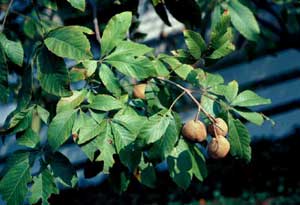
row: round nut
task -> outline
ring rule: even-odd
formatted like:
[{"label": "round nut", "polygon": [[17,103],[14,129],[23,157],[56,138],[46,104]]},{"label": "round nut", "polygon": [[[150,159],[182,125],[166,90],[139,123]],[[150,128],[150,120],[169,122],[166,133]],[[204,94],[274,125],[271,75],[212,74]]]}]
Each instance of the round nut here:
[{"label": "round nut", "polygon": [[146,99],[145,94],[145,92],[147,84],[143,83],[135,85],[134,84],[133,91],[133,95],[135,98]]},{"label": "round nut", "polygon": [[212,139],[212,140],[208,145],[208,152],[211,157],[215,159],[217,159],[224,158],[229,152],[230,148],[230,144],[228,140],[223,136],[221,135],[217,135],[217,137]]},{"label": "round nut", "polygon": [[226,122],[221,118],[215,118],[216,122],[212,124],[211,123],[208,127],[208,132],[211,136],[215,137],[215,135],[219,135],[226,136],[228,132],[228,127]]},{"label": "round nut", "polygon": [[192,141],[202,142],[202,141],[206,140],[207,137],[207,133],[206,128],[203,122],[202,122],[198,120],[196,121],[192,120],[188,120],[190,121],[186,122],[182,129],[182,135],[186,138]]}]

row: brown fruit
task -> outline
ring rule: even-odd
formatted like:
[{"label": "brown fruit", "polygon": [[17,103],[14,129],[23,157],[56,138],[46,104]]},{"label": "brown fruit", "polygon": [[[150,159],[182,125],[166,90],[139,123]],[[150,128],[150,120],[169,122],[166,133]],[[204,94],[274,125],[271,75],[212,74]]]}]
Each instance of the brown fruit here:
[{"label": "brown fruit", "polygon": [[145,99],[145,92],[147,84],[144,83],[140,84],[134,85],[133,90],[133,94],[135,98]]},{"label": "brown fruit", "polygon": [[[216,131],[216,135],[219,135],[226,136],[228,132],[228,127],[226,122],[221,118],[216,118],[216,123],[212,124],[208,126],[208,132],[211,136],[215,136],[215,133]],[[214,130],[215,128],[215,131]]]},{"label": "brown fruit", "polygon": [[205,125],[201,121],[197,120],[198,121],[190,120],[183,126],[182,131],[182,135],[186,138],[193,141],[201,142],[207,139],[207,133]]},{"label": "brown fruit", "polygon": [[223,136],[221,135],[217,135],[217,137],[212,139],[212,140],[208,145],[208,152],[211,157],[215,159],[217,159],[224,158],[228,153],[230,149],[230,144],[228,140]]}]

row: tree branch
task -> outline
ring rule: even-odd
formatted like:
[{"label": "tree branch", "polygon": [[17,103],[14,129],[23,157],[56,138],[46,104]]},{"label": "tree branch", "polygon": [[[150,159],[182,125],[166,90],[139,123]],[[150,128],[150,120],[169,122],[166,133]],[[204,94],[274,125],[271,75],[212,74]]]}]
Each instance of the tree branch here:
[{"label": "tree branch", "polygon": [[89,0],[89,2],[92,8],[93,17],[94,31],[95,29],[96,38],[99,43],[100,45],[101,43],[101,38],[100,33],[99,24],[97,16],[98,15],[97,13],[97,9],[96,4],[94,0]]},{"label": "tree branch", "polygon": [[11,0],[7,8],[6,13],[4,17],[4,19],[2,23],[0,30],[1,29],[2,32],[4,30],[5,22],[6,24],[7,17],[9,13],[9,12],[14,0]]}]

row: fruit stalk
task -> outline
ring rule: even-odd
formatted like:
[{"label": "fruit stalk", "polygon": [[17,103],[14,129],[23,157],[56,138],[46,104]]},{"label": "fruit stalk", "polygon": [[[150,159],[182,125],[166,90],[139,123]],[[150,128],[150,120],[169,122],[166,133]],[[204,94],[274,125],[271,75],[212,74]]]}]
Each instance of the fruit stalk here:
[{"label": "fruit stalk", "polygon": [[185,93],[185,91],[184,91],[179,95],[178,95],[174,101],[172,103],[169,108],[169,110],[173,110],[172,109],[176,103]]},{"label": "fruit stalk", "polygon": [[156,78],[162,81],[166,82],[175,86],[179,88],[184,91],[185,91],[185,92],[193,101],[198,107],[198,110],[202,111],[208,118],[212,123],[216,122],[214,117],[207,112],[197,100],[193,95],[192,96],[191,90],[188,89],[170,80],[162,78],[163,77],[158,77]]}]

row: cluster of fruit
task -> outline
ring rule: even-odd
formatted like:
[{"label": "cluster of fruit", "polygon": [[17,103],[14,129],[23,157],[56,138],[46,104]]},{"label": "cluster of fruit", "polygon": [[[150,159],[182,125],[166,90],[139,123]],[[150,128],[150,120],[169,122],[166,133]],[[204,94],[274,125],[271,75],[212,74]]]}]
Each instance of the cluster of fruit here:
[{"label": "cluster of fruit", "polygon": [[228,127],[225,121],[221,118],[215,118],[213,123],[209,125],[207,130],[204,123],[198,120],[190,120],[186,122],[182,129],[182,133],[183,137],[195,142],[202,142],[206,140],[207,138],[207,132],[213,137],[211,141],[209,143],[207,147],[209,155],[213,158],[215,159],[224,158],[228,153],[230,149],[230,144],[228,140],[227,140],[225,136],[227,135],[228,131]]},{"label": "cluster of fruit", "polygon": [[[224,158],[229,152],[230,148],[230,144],[226,137],[228,131],[228,127],[226,122],[221,118],[213,118],[213,123],[209,125],[207,130],[205,124],[197,119],[190,120],[185,123],[182,129],[182,135],[187,139],[194,142],[202,142],[207,140],[207,132],[212,136],[212,140],[209,142],[207,147],[209,155],[213,158],[216,159]],[[133,94],[135,98],[145,99],[145,91],[147,84],[142,83],[134,86],[133,90]]]}]

